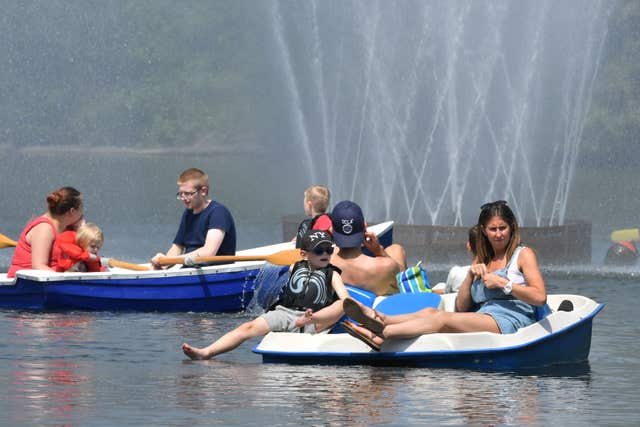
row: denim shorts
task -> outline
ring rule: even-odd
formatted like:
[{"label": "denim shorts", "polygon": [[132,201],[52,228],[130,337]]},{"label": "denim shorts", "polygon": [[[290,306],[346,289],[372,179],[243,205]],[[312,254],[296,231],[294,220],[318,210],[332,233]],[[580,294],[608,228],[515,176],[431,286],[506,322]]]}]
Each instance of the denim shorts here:
[{"label": "denim shorts", "polygon": [[269,327],[272,332],[295,332],[316,333],[315,326],[312,322],[306,325],[301,329],[295,326],[295,320],[304,315],[304,311],[301,311],[287,308],[280,305],[277,305],[275,309],[267,312],[259,316],[266,320]]},{"label": "denim shorts", "polygon": [[517,332],[518,329],[530,325],[535,322],[534,311],[531,305],[522,302],[518,300],[492,300],[484,303],[477,312],[490,315],[496,322],[502,334],[509,334]]}]

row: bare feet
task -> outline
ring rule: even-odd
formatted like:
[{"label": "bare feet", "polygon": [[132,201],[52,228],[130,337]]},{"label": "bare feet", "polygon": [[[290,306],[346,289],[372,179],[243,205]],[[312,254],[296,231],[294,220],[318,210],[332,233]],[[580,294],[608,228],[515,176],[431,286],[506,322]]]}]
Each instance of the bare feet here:
[{"label": "bare feet", "polygon": [[341,323],[341,324],[347,333],[369,345],[370,347],[376,351],[380,351],[381,347],[384,342],[384,339],[365,328],[347,320]]},{"label": "bare feet", "polygon": [[182,349],[185,355],[186,355],[193,360],[201,360],[210,359],[210,357],[204,350],[199,348],[193,347],[186,343],[182,343]]},{"label": "bare feet", "polygon": [[297,319],[296,318],[295,325],[296,327],[301,328],[304,326],[313,322],[313,310],[311,309],[307,309],[304,314]]},{"label": "bare feet", "polygon": [[362,326],[377,335],[381,337],[383,336],[383,332],[385,325],[385,317],[377,311],[360,303],[355,300],[347,297],[343,302],[343,307],[344,311],[349,317],[357,322]]}]

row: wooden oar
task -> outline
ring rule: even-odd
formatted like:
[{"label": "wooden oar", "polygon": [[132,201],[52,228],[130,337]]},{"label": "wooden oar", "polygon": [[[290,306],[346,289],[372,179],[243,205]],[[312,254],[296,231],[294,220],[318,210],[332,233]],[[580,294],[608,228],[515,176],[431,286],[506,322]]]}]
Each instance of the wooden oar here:
[{"label": "wooden oar", "polygon": [[116,259],[108,258],[104,258],[100,261],[108,260],[108,267],[117,267],[125,269],[140,271],[146,271],[151,270],[151,268],[143,265],[135,264],[122,261]]},{"label": "wooden oar", "polygon": [[[250,261],[263,261],[263,260],[275,265],[290,265],[302,259],[299,248],[280,251],[269,255],[241,255],[231,256],[227,255],[213,256],[205,256],[195,257],[195,263],[198,264],[202,263],[221,262]],[[163,257],[158,259],[158,264],[163,265],[184,264],[184,256],[178,257]]]},{"label": "wooden oar", "polygon": [[626,229],[616,230],[611,233],[611,240],[615,242],[626,241],[640,241],[640,229],[635,228],[633,229]]},{"label": "wooden oar", "polygon": [[2,234],[0,234],[0,248],[13,247],[17,246],[17,242]]}]

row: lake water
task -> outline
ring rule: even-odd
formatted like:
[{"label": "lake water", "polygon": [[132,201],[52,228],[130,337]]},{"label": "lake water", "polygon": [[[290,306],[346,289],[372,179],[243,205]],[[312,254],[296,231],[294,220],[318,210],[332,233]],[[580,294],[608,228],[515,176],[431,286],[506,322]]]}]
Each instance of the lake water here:
[{"label": "lake water", "polygon": [[259,340],[252,340],[214,361],[188,361],[179,349],[183,340],[202,346],[254,315],[247,313],[236,314],[67,312],[0,311],[0,405],[4,425],[314,425],[502,425],[640,425],[640,367],[636,300],[640,300],[640,279],[605,279],[584,277],[547,278],[549,293],[580,293],[607,305],[594,321],[591,353],[587,364],[523,373],[501,373],[460,370],[409,368],[298,366],[262,364],[261,357],[250,351]]},{"label": "lake water", "polygon": [[[184,340],[202,346],[254,315],[249,313],[234,314],[67,312],[37,312],[0,310],[0,413],[3,425],[355,425],[586,425],[639,425],[640,349],[636,302],[640,300],[640,279],[636,271],[612,275],[591,266],[565,274],[561,268],[546,277],[549,293],[579,293],[608,305],[594,320],[592,347],[588,364],[525,374],[403,368],[296,366],[263,364],[251,349],[259,340],[253,340],[214,361],[198,362],[186,360],[179,347]],[[27,218],[44,210],[44,194],[61,185],[74,185],[85,193],[87,217],[105,229],[104,255],[132,262],[141,262],[170,245],[182,208],[174,198],[176,174],[193,164],[210,172],[214,196],[231,208],[237,221],[240,249],[281,241],[280,215],[301,211],[302,191],[309,185],[302,170],[282,171],[287,162],[275,169],[267,157],[238,155],[164,158],[135,156],[63,157],[25,156],[14,154],[4,156],[2,199],[10,202],[3,211],[2,233],[16,239]],[[601,230],[594,240],[594,264],[604,252],[611,227],[623,228],[621,220],[606,224],[602,218],[612,219],[602,208],[580,210],[599,217],[578,217],[594,221],[594,230]],[[5,271],[13,251],[0,249],[0,271]],[[578,189],[574,199],[592,193]],[[444,279],[433,273],[432,282]]]}]

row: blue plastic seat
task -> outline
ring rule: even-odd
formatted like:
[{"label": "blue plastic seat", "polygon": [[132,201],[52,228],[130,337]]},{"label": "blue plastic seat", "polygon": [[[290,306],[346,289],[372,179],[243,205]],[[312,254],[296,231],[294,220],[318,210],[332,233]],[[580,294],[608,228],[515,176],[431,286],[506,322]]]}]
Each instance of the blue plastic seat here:
[{"label": "blue plastic seat", "polygon": [[375,301],[376,295],[372,292],[350,285],[345,285],[345,286],[349,293],[350,297],[366,306],[371,307]]},{"label": "blue plastic seat", "polygon": [[439,294],[428,292],[424,293],[414,293],[398,294],[392,295],[386,298],[377,305],[375,309],[385,314],[394,315],[412,313],[428,307],[436,308],[440,305],[441,297]]},{"label": "blue plastic seat", "polygon": [[[439,294],[431,293],[409,293],[407,294],[395,294],[387,297],[378,304],[375,309],[385,314],[392,315],[403,314],[415,312],[427,307],[437,308],[440,304],[441,298]],[[350,296],[365,305],[371,307],[376,297],[373,293],[347,285]],[[340,325],[341,321],[348,319],[348,316],[343,316],[337,324],[332,329],[330,333],[341,333],[345,332]]]},{"label": "blue plastic seat", "polygon": [[543,319],[553,312],[552,311],[546,302],[543,306],[536,306],[535,309],[535,317],[536,321],[539,321]]}]

